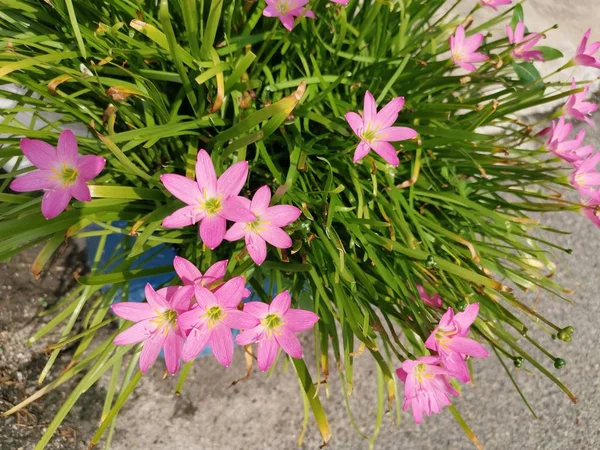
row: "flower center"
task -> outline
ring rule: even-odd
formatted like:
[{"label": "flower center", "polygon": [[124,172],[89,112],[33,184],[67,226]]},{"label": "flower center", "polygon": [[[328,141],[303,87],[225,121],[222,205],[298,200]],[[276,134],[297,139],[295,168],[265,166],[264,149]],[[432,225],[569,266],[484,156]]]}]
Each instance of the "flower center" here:
[{"label": "flower center", "polygon": [[78,170],[63,163],[61,170],[55,169],[57,168],[51,170],[55,173],[54,174],[53,178],[61,183],[63,188],[67,187],[74,183],[78,176]]},{"label": "flower center", "polygon": [[276,8],[279,13],[283,15],[286,15],[289,9],[289,1],[285,1],[285,0],[277,3]]},{"label": "flower center", "polygon": [[263,221],[262,222],[258,216],[256,221],[246,223],[246,227],[245,227],[247,231],[252,231],[258,234],[265,229],[265,225],[269,222]]},{"label": "flower center", "polygon": [[223,207],[221,200],[221,195],[217,196],[218,197],[200,199],[199,203],[200,205],[200,209],[207,213],[210,217],[214,215],[221,211]]},{"label": "flower center", "polygon": [[176,326],[177,312],[171,309],[160,312],[161,313],[150,321],[157,325],[158,328],[162,328],[165,334],[173,327]]},{"label": "flower center", "polygon": [[212,306],[207,309],[204,316],[207,320],[208,327],[211,329],[215,327],[217,323],[221,321],[224,318],[225,314],[222,310],[220,306]]},{"label": "flower center", "polygon": [[369,128],[368,128],[362,132],[361,135],[362,139],[363,139],[369,142],[373,141],[375,139],[377,131],[377,129],[373,130],[372,130]]},{"label": "flower center", "polygon": [[274,313],[270,313],[265,316],[261,321],[261,325],[263,325],[266,329],[267,334],[269,337],[273,333],[277,333],[277,328],[283,325],[283,321],[279,314]]},{"label": "flower center", "polygon": [[420,363],[416,365],[414,369],[414,373],[415,377],[420,384],[422,384],[425,378],[430,378],[434,375],[432,374],[427,372],[427,369],[425,365],[426,364]]},{"label": "flower center", "polygon": [[455,50],[452,54],[453,54],[453,58],[457,61],[463,61],[466,59],[466,55],[464,51],[465,50],[460,49],[459,50]]}]

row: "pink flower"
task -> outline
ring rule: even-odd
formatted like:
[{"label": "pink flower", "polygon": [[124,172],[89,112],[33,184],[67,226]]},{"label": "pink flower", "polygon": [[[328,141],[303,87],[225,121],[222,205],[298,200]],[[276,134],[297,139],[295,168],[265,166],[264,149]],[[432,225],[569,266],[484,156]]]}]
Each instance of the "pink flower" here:
[{"label": "pink flower", "polygon": [[278,17],[285,28],[292,32],[295,25],[294,21],[296,17],[304,17],[315,18],[315,13],[304,6],[308,3],[308,0],[266,0],[267,6],[263,11],[263,16],[270,17]]},{"label": "pink flower", "polygon": [[597,227],[600,228],[600,200],[596,200],[592,199],[585,204],[582,211],[585,216]]},{"label": "pink flower", "polygon": [[517,47],[512,50],[512,54],[515,59],[523,59],[527,61],[536,60],[543,61],[542,51],[532,49],[542,37],[542,34],[529,34],[524,37],[525,27],[523,22],[519,21],[516,26],[514,33],[510,25],[506,26],[509,42]]},{"label": "pink flower", "polygon": [[415,360],[405,360],[396,372],[400,380],[405,384],[404,389],[404,400],[403,410],[407,411],[411,406],[415,423],[420,424],[424,413],[429,416],[433,413],[440,414],[442,407],[452,405],[449,396],[458,396],[460,395],[451,385],[448,380],[449,372],[447,369],[439,365],[440,361],[437,357],[431,356],[423,356]]},{"label": "pink flower", "polygon": [[460,312],[455,315],[453,309],[449,308],[424,344],[426,347],[437,352],[443,365],[449,372],[453,376],[464,382],[470,381],[470,377],[465,360],[465,356],[481,358],[489,356],[487,350],[478,342],[466,337],[469,332],[469,328],[476,318],[479,310],[478,302],[468,305],[464,312]]},{"label": "pink flower", "polygon": [[465,34],[465,30],[463,26],[459,24],[454,35],[450,37],[451,59],[456,65],[470,72],[473,72],[477,70],[473,63],[486,61],[490,58],[482,53],[477,52],[484,38],[483,34],[478,33],[466,38]]},{"label": "pink flower", "polygon": [[383,158],[389,165],[396,166],[400,163],[395,149],[390,143],[409,139],[417,137],[417,132],[411,128],[392,126],[396,120],[405,103],[404,97],[398,97],[393,99],[378,112],[374,97],[367,90],[364,97],[364,110],[362,116],[354,112],[349,112],[344,116],[357,137],[361,140],[356,149],[353,160],[355,164],[365,157],[371,149]]},{"label": "pink flower", "polygon": [[577,166],[593,153],[593,146],[582,146],[585,136],[585,130],[582,129],[573,140],[567,140],[573,128],[572,124],[566,123],[564,117],[560,117],[559,121],[553,121],[549,130],[549,136],[546,143],[546,147],[550,152],[569,163]]},{"label": "pink flower", "polygon": [[245,329],[255,327],[259,321],[246,312],[236,309],[241,301],[244,292],[245,281],[244,277],[240,276],[228,281],[214,293],[197,284],[194,289],[197,306],[180,315],[177,320],[181,328],[189,332],[182,353],[183,360],[187,362],[193,359],[203,350],[205,346],[209,345],[217,361],[226,367],[231,364],[234,349],[232,329]]},{"label": "pink flower", "polygon": [[[585,99],[589,91],[589,86],[586,86],[583,92],[582,92],[569,96],[564,107],[564,115],[578,120],[583,120],[591,126],[595,128],[594,122],[588,117],[598,109],[598,105],[590,102],[586,102]],[[575,80],[574,78],[572,81],[572,90],[577,88]]]},{"label": "pink flower", "polygon": [[147,303],[125,302],[113,304],[112,309],[117,316],[136,323],[132,326],[115,337],[114,345],[126,345],[144,342],[140,358],[140,369],[144,374],[155,361],[163,347],[166,366],[169,373],[174,374],[178,371],[185,336],[177,322],[179,316],[190,308],[190,303],[194,290],[192,286],[172,286],[155,291],[150,284],[146,284],[145,291]]},{"label": "pink flower", "polygon": [[594,200],[600,200],[600,173],[596,171],[596,167],[600,160],[600,151],[584,160],[575,170],[570,177],[570,181],[575,188],[579,191],[582,196],[588,196]]},{"label": "pink flower", "polygon": [[492,7],[495,11],[499,10],[497,8],[498,6],[509,5],[512,3],[512,0],[480,0],[480,4],[483,6]]},{"label": "pink flower", "polygon": [[588,29],[584,35],[578,48],[577,48],[575,57],[573,59],[573,64],[581,66],[587,66],[596,68],[600,68],[600,59],[594,56],[600,48],[600,41],[595,42],[589,45],[587,44],[591,33],[591,29]]},{"label": "pink flower", "polygon": [[167,228],[179,228],[200,222],[199,233],[202,240],[209,248],[214,249],[222,242],[226,229],[226,220],[237,221],[252,221],[256,218],[245,206],[244,199],[238,195],[246,181],[248,173],[248,163],[244,161],[236,163],[230,167],[217,179],[215,169],[210,157],[205,150],[200,150],[197,157],[196,170],[196,182],[186,177],[174,174],[161,174],[161,181],[169,192],[188,205],[176,211],[164,219],[162,225]]},{"label": "pink flower", "polygon": [[44,141],[25,138],[20,140],[20,146],[23,153],[31,163],[39,169],[25,174],[13,180],[10,187],[15,192],[27,192],[39,190],[44,190],[41,208],[43,216],[47,219],[52,219],[65,210],[72,197],[83,202],[91,202],[91,195],[86,182],[96,177],[103,169],[106,162],[104,158],[92,155],[79,155],[77,141],[71,130],[63,130],[60,135],[56,149]]},{"label": "pink flower", "polygon": [[[219,261],[208,268],[204,275],[202,274],[195,265],[186,259],[178,256],[175,256],[173,263],[174,269],[184,285],[195,285],[204,287],[214,292],[221,287],[226,271],[228,260]],[[248,297],[252,293],[248,290],[244,288],[243,298]]]},{"label": "pink flower", "polygon": [[244,237],[248,252],[255,263],[260,266],[266,258],[267,249],[266,242],[277,248],[288,248],[292,246],[292,240],[282,228],[292,223],[300,216],[301,212],[298,208],[290,205],[277,205],[269,207],[271,196],[270,188],[266,186],[261,186],[254,195],[252,201],[243,198],[245,207],[252,211],[257,218],[251,222],[237,222],[225,233],[225,239],[229,241],[235,241]]},{"label": "pink flower", "polygon": [[298,309],[290,309],[291,297],[288,291],[283,291],[276,296],[270,304],[259,302],[249,302],[244,305],[244,311],[256,318],[260,323],[254,327],[244,330],[236,338],[236,342],[240,345],[248,345],[257,342],[257,361],[260,371],[266,371],[275,361],[279,346],[286,353],[294,358],[302,358],[302,351],[300,343],[294,333],[311,329],[319,318],[314,312]]},{"label": "pink flower", "polygon": [[423,286],[417,283],[416,287],[419,293],[421,300],[426,304],[433,307],[442,307],[442,300],[438,293],[434,293],[434,296],[429,296],[427,292]]}]

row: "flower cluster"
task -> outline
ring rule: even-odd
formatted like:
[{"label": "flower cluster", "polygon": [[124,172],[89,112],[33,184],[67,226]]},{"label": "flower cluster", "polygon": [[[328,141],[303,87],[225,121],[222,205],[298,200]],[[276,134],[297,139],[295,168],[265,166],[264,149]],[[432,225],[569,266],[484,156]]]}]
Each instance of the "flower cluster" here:
[{"label": "flower cluster", "polygon": [[311,311],[291,308],[291,295],[286,291],[279,293],[270,304],[259,302],[247,302],[239,309],[242,300],[251,293],[245,288],[245,277],[239,276],[223,281],[228,261],[219,261],[202,274],[193,263],[183,258],[175,257],[173,265],[184,286],[170,286],[157,291],[148,283],[145,288],[146,303],[124,302],[113,304],[112,309],[116,316],[135,323],[115,337],[114,343],[121,346],[143,342],[139,363],[141,372],[145,373],[163,350],[167,370],[171,375],[178,371],[181,360],[186,362],[195,358],[206,346],[210,346],[215,359],[227,368],[232,362],[234,347],[233,329],[245,330],[234,339],[239,345],[257,344],[257,360],[259,369],[265,372],[274,362],[280,346],[291,357],[302,358],[302,350],[295,333],[313,328],[319,317]]},{"label": "flower cluster", "polygon": [[[466,357],[484,358],[488,356],[487,350],[478,342],[467,337],[471,326],[477,317],[479,310],[479,303],[474,303],[466,307],[464,311],[455,314],[453,308],[448,308],[428,338],[425,342],[425,347],[438,354],[434,356],[423,356],[413,360],[405,360],[397,371],[398,378],[405,384],[403,410],[412,409],[414,420],[418,425],[422,420],[423,414],[429,415],[440,412],[443,406],[447,406],[451,404],[449,396],[460,396],[459,392],[451,385],[450,381],[453,377],[464,383],[470,382],[470,376],[466,362]],[[417,288],[423,301],[430,306],[441,307],[441,299],[437,293],[431,298],[422,287],[418,284]]]}]

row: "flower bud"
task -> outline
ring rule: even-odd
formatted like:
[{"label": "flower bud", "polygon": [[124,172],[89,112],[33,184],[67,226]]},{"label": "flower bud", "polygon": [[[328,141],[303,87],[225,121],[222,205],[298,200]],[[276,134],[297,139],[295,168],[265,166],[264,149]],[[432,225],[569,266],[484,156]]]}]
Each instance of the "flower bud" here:
[{"label": "flower bud", "polygon": [[556,358],[554,361],[554,366],[556,369],[560,369],[566,365],[566,361],[564,359],[560,358]]},{"label": "flower bud", "polygon": [[463,312],[466,308],[468,305],[468,303],[464,300],[460,300],[462,301],[457,302],[455,306],[458,311]]},{"label": "flower bud", "polygon": [[437,269],[437,263],[432,255],[428,255],[426,260],[425,263],[426,267],[429,269]]},{"label": "flower bud", "polygon": [[523,364],[524,358],[520,356],[517,356],[513,358],[513,362],[516,368],[521,368]]}]

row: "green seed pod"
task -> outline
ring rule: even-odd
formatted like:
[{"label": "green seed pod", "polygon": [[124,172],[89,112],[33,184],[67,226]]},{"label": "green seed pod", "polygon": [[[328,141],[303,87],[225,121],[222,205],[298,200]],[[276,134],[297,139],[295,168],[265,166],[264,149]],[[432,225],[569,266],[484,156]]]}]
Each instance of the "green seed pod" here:
[{"label": "green seed pod", "polygon": [[564,328],[564,331],[570,335],[572,335],[574,332],[574,328],[571,326],[566,326],[568,327]]},{"label": "green seed pod", "polygon": [[437,263],[432,255],[428,255],[426,260],[425,263],[426,267],[429,269],[437,269]]},{"label": "green seed pod", "polygon": [[513,362],[515,366],[515,367],[520,368],[522,367],[524,360],[524,358],[520,356],[517,356],[513,358]]},{"label": "green seed pod", "polygon": [[556,358],[554,361],[554,367],[558,369],[560,369],[566,365],[566,361],[564,359],[560,358]]},{"label": "green seed pod", "polygon": [[558,339],[564,341],[569,337],[568,333],[564,330],[562,330],[557,333],[557,335]]},{"label": "green seed pod", "polygon": [[464,311],[468,305],[468,303],[464,300],[460,300],[462,301],[457,302],[455,306],[458,311]]}]

